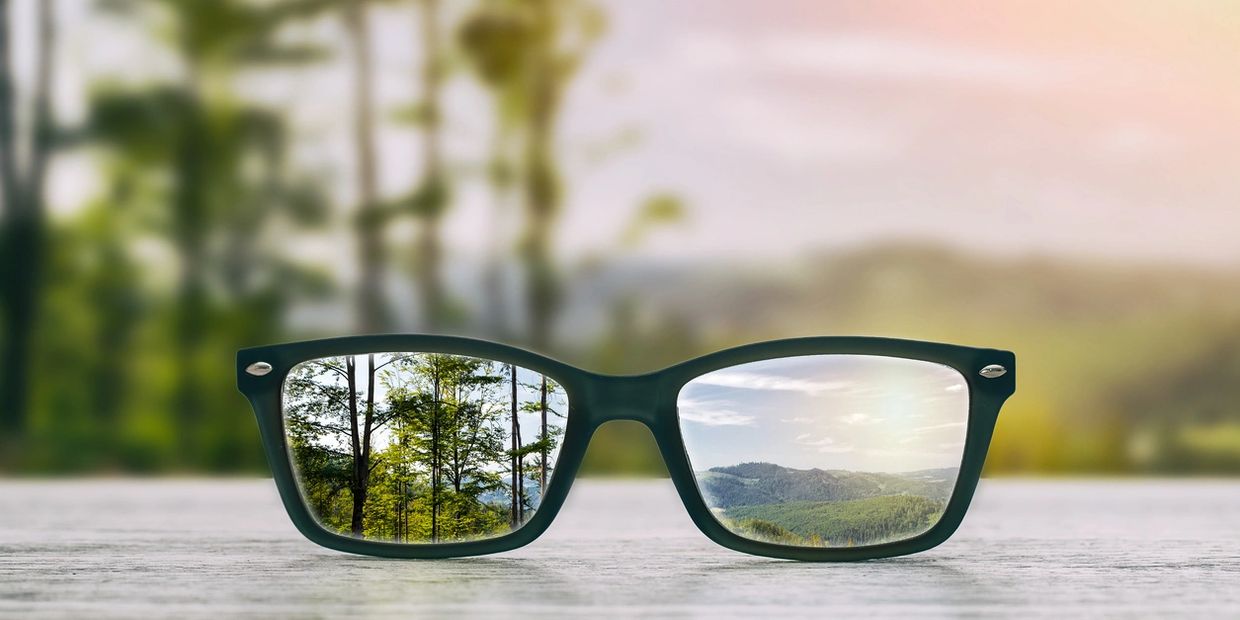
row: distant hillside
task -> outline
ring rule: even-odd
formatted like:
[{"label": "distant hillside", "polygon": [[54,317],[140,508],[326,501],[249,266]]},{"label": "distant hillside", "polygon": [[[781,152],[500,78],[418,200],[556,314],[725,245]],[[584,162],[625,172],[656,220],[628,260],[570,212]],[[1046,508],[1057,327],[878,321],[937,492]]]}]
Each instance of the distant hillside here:
[{"label": "distant hillside", "polygon": [[896,474],[813,469],[803,470],[789,468],[770,463],[744,463],[735,466],[714,468],[698,474],[698,481],[712,506],[725,509],[734,507],[795,502],[836,502],[892,495],[914,495],[944,502],[949,498],[957,473],[955,468],[921,471]]},{"label": "distant hillside", "polygon": [[[478,496],[479,501],[483,503],[503,506],[507,506],[511,500],[511,490],[512,486],[506,480],[502,480],[500,488],[485,492]],[[526,500],[531,506],[537,507],[541,501],[540,492],[540,488],[537,481],[527,480],[523,486]]]},{"label": "distant hillside", "polygon": [[[884,243],[769,264],[698,264],[621,266],[584,278],[567,313],[582,330],[569,333],[602,332],[602,342],[575,360],[608,372],[644,372],[728,346],[761,340],[812,335],[876,335],[1005,348],[1018,354],[1017,392],[1000,414],[987,461],[988,473],[1240,473],[1240,270],[1151,263],[1120,263],[1069,257],[994,255],[922,243]],[[608,449],[608,437],[603,433],[595,440],[599,453]],[[734,482],[728,483],[736,493],[758,493]]]},{"label": "distant hillside", "polygon": [[986,255],[929,243],[891,242],[843,250],[772,264],[702,264],[624,265],[583,278],[575,290],[581,295],[574,307],[601,319],[596,306],[623,297],[626,291],[639,291],[653,312],[694,317],[693,325],[725,330],[740,329],[739,335],[805,325],[833,326],[876,324],[878,319],[932,319],[947,322],[965,312],[974,320],[1040,320],[1052,317],[1065,320],[1117,319],[1187,312],[1240,312],[1240,266],[1230,270],[1159,264],[1113,263],[1070,257]]}]

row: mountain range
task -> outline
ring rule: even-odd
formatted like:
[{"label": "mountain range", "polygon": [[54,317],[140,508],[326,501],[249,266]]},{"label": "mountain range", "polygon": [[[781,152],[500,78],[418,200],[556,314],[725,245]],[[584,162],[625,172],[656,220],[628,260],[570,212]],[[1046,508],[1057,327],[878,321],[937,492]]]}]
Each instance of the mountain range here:
[{"label": "mountain range", "polygon": [[958,472],[957,468],[931,469],[899,473],[885,473],[814,469],[795,469],[765,462],[750,462],[726,467],[719,467],[697,472],[698,483],[709,504],[716,509],[728,509],[732,507],[808,501],[821,502],[836,502],[895,495],[913,495],[945,502],[951,494]]}]

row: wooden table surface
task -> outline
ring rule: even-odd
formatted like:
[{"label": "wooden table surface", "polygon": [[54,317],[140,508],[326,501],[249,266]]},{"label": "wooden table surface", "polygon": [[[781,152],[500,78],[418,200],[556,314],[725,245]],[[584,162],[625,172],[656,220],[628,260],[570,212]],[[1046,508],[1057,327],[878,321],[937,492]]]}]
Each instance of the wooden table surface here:
[{"label": "wooden table surface", "polygon": [[746,556],[716,546],[694,529],[668,480],[579,481],[553,527],[531,546],[501,555],[453,560],[401,561],[352,556],[322,549],[303,539],[287,520],[270,480],[164,480],[0,481],[0,616],[20,618],[67,617],[476,617],[589,617],[608,616],[783,617],[1006,616],[1021,617],[1130,616],[1240,617],[1240,481],[983,481],[971,512],[955,537],[935,550],[905,558],[849,564],[807,564]]}]

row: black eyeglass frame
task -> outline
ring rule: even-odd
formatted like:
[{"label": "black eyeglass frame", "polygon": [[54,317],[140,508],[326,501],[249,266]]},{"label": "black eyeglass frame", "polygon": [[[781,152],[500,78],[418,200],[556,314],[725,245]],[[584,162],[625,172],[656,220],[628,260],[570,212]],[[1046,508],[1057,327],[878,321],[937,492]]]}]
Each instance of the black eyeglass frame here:
[{"label": "black eyeglass frame", "polygon": [[[590,372],[520,348],[493,342],[454,336],[406,334],[352,336],[246,348],[237,353],[237,385],[254,409],[268,461],[284,506],[298,530],[314,543],[344,552],[394,558],[447,558],[499,553],[529,544],[545,531],[562,506],[580,466],[592,436],[599,426],[613,420],[632,420],[645,424],[655,437],[672,480],[694,523],[708,538],[725,547],[748,554],[806,561],[851,561],[898,556],[927,550],[944,542],[959,527],[975,492],[1001,406],[1015,391],[1015,354],[1003,350],[877,337],[809,337],[755,343],[727,349],[646,374],[619,376]],[[876,545],[844,548],[819,548],[782,545],[752,540],[730,531],[713,516],[699,490],[683,442],[677,408],[678,394],[689,381],[709,372],[750,362],[811,355],[854,355],[888,357],[937,363],[953,368],[965,378],[969,391],[967,435],[957,481],[941,519],[927,531],[910,539]],[[281,399],[284,380],[294,366],[312,359],[386,352],[407,352],[453,354],[509,363],[548,376],[564,388],[570,407],[556,467],[535,513],[524,525],[503,536],[477,541],[420,544],[394,543],[354,538],[327,530],[316,521],[300,494],[287,448]]]}]

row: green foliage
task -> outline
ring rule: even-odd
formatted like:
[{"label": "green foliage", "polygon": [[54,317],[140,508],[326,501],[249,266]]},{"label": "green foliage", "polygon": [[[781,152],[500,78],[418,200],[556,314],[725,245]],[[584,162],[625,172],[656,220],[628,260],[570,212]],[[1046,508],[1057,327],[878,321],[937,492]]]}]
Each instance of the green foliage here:
[{"label": "green foliage", "polygon": [[768,463],[744,463],[695,473],[699,487],[715,514],[726,527],[744,536],[762,541],[795,546],[839,547],[877,544],[910,538],[927,530],[942,517],[958,476],[955,468],[927,470],[897,474],[819,469],[799,470]]},{"label": "green foliage", "polygon": [[621,245],[625,247],[634,247],[640,244],[650,232],[659,227],[682,222],[687,218],[688,208],[680,197],[669,193],[659,193],[651,196],[644,201],[624,232],[621,237]]},{"label": "green foliage", "polygon": [[888,495],[847,501],[809,501],[732,507],[725,511],[724,525],[745,536],[767,542],[803,546],[862,546],[908,539],[929,529],[941,518],[946,505],[945,501],[910,495]]},{"label": "green foliage", "polygon": [[[353,358],[329,358],[300,364],[286,381],[284,391],[287,435],[300,487],[314,515],[327,529],[370,539],[398,541],[452,541],[492,537],[524,523],[536,510],[542,489],[539,473],[551,470],[560,432],[531,432],[532,441],[514,441],[516,450],[508,448],[512,412],[541,412],[541,402],[525,400],[512,405],[508,395],[515,387],[502,364],[468,357],[433,354],[369,356],[364,363]],[[370,393],[371,376],[383,395],[377,399]],[[560,388],[549,382],[551,396]]]}]

